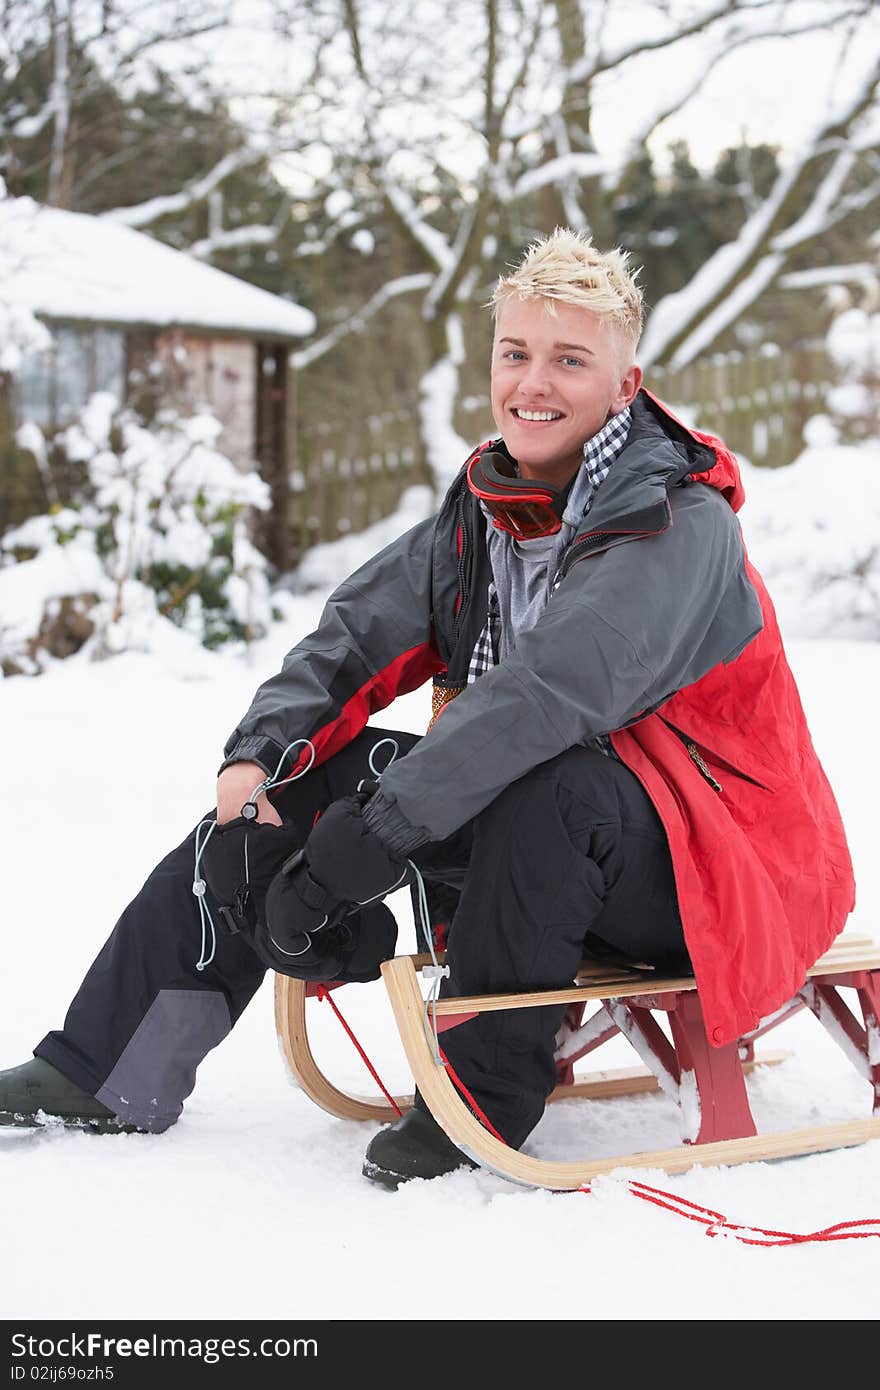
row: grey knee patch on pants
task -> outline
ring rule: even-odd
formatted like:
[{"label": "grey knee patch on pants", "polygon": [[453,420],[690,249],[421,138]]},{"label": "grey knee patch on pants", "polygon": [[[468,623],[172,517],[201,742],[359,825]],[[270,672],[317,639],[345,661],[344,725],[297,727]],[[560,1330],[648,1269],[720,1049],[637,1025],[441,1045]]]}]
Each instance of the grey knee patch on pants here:
[{"label": "grey knee patch on pants", "polygon": [[181,1113],[184,1101],[194,1087],[197,1067],[203,1059],[232,1029],[226,997],[218,991],[188,990],[161,990],[97,1094],[97,1099],[127,1123],[152,1132],[162,1132],[175,1122]]}]

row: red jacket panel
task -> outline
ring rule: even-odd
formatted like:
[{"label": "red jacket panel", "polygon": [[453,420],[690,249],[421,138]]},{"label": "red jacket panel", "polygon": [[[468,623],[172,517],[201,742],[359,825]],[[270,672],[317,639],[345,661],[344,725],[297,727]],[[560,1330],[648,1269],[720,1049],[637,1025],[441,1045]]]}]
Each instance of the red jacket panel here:
[{"label": "red jacket panel", "polygon": [[[839,808],[815,750],[769,596],[760,575],[749,565],[749,577],[760,599],[765,626],[734,661],[716,666],[697,682],[675,694],[651,716],[612,736],[615,750],[642,782],[665,825],[673,861],[683,926],[712,1042],[719,1047],[745,1034],[797,992],[809,968],[840,932],[856,901],[853,870]],[[697,435],[715,448],[718,464],[698,479],[720,488],[736,511],[744,495],[733,455],[713,436]]]}]

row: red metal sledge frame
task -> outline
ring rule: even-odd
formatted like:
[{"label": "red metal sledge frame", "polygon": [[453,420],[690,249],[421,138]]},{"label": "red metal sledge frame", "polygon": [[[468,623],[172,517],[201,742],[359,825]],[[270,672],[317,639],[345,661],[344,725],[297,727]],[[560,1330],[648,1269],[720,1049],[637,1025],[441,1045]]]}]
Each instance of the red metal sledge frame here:
[{"label": "red metal sledge frame", "polygon": [[[678,1104],[681,1113],[683,1143],[705,1143],[757,1134],[746,1091],[743,1061],[755,1060],[751,1055],[744,1057],[742,1045],[735,1043],[717,1049],[707,1043],[701,1004],[695,990],[604,1001],[596,1018],[608,1020],[596,1038],[572,1053],[570,1037],[565,1057],[558,1062],[559,1085],[574,1083],[573,1062],[618,1033],[623,1033],[656,1078],[660,1088]],[[671,1043],[653,1016],[654,1010],[667,1014],[672,1038]]]},{"label": "red metal sledge frame", "polygon": [[[618,1034],[624,1034],[663,1089],[681,1108],[683,1143],[701,1144],[756,1135],[745,1082],[744,1065],[754,1061],[754,1042],[806,1007],[812,1011],[857,1070],[873,1087],[873,1113],[880,1113],[880,971],[866,970],[813,976],[788,1004],[739,1041],[720,1048],[708,1044],[700,998],[694,989],[603,1000],[600,1009],[583,1025],[584,1003],[568,1005],[556,1061],[559,1088],[575,1084],[574,1063]],[[864,1020],[862,1025],[837,991],[846,988],[855,989]],[[657,1011],[667,1014],[672,1038],[671,1042],[652,1015]],[[438,1030],[463,1020],[463,1014],[437,1018]]]}]

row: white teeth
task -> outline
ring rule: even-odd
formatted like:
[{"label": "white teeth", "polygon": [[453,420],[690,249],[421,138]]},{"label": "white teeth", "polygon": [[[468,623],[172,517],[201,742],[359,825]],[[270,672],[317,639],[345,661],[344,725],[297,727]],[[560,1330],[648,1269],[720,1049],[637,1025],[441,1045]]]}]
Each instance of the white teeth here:
[{"label": "white teeth", "polygon": [[516,408],[515,413],[519,418],[528,421],[544,422],[562,418],[560,412],[550,411],[529,411]]}]

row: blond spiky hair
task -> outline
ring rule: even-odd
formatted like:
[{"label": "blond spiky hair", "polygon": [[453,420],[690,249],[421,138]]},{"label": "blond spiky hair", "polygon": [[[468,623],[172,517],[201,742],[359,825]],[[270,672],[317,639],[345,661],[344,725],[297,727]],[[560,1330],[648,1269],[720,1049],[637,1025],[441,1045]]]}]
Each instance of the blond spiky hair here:
[{"label": "blond spiky hair", "polygon": [[635,279],[640,272],[628,269],[629,254],[617,248],[601,253],[588,235],[558,226],[551,235],[534,241],[511,274],[499,277],[490,303],[495,317],[503,304],[513,296],[525,300],[538,298],[546,300],[549,313],[554,313],[554,301],[584,308],[617,325],[636,343],[641,333],[643,318],[643,294]]}]

